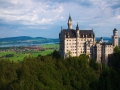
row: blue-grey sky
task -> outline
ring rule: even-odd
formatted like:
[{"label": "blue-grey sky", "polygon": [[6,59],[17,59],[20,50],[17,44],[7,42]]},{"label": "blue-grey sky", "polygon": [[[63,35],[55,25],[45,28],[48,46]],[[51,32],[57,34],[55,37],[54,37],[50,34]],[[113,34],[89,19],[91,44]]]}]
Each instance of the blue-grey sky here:
[{"label": "blue-grey sky", "polygon": [[104,36],[111,37],[114,28],[117,28],[119,32],[119,36],[120,34],[120,0],[0,0],[0,38],[6,37],[23,36],[41,37],[54,38],[58,38],[59,33],[61,30],[61,26],[66,29],[67,28],[67,24],[69,13],[69,11],[73,21],[73,28],[75,28],[78,21],[79,26],[79,29],[83,30],[86,29],[93,29],[95,33],[95,36],[98,37]]}]

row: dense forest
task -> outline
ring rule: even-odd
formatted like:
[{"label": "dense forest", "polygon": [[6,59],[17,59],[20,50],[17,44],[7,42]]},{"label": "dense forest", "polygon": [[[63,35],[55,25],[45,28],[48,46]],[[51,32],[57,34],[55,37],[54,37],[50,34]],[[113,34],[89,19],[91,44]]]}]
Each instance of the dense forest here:
[{"label": "dense forest", "polygon": [[88,56],[84,54],[79,56],[80,57],[70,57],[65,59],[61,58],[61,57],[57,51],[55,51],[51,54],[44,56],[38,55],[37,57],[33,57],[29,56],[24,58],[24,60],[16,63],[17,62],[12,62],[8,60],[0,60],[0,90],[120,90],[120,52],[117,48],[113,56],[112,57],[111,63],[109,66],[103,65],[102,69],[101,67],[102,66],[94,61],[96,60],[90,60]]}]

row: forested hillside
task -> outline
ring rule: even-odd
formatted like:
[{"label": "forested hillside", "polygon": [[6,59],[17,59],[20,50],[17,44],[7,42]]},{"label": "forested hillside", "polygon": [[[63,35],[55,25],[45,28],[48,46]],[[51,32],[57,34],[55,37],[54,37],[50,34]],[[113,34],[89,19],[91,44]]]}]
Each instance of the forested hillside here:
[{"label": "forested hillside", "polygon": [[88,56],[84,54],[79,56],[80,57],[72,57],[65,59],[61,58],[61,57],[56,50],[52,54],[45,56],[38,55],[38,57],[31,57],[29,56],[24,58],[24,60],[18,63],[12,62],[8,60],[0,60],[0,90],[120,90],[120,60],[119,62],[120,56],[120,51],[118,51],[114,54],[113,59],[111,62],[113,62],[109,67],[105,66],[101,69],[100,65],[93,60],[90,60]]},{"label": "forested hillside", "polygon": [[0,45],[14,44],[35,44],[48,43],[58,43],[59,41],[59,39],[46,38],[42,37],[34,37],[24,36],[20,36],[18,37],[12,37],[4,38],[0,38]]}]

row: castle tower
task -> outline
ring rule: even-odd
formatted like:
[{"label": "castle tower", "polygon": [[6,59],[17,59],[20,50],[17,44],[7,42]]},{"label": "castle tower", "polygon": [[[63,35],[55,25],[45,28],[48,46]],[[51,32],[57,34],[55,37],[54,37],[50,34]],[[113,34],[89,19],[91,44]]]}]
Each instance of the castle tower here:
[{"label": "castle tower", "polygon": [[79,51],[78,53],[79,49],[79,47],[78,49],[79,45],[79,38],[80,36],[79,31],[79,27],[77,22],[76,31],[76,56],[79,56]]},{"label": "castle tower", "polygon": [[114,48],[115,46],[119,46],[119,42],[118,39],[119,41],[118,30],[115,28],[113,31],[113,37],[112,35],[113,43]]},{"label": "castle tower", "polygon": [[69,14],[68,23],[68,29],[72,29],[72,19],[70,15]]},{"label": "castle tower", "polygon": [[76,30],[79,30],[79,27],[77,22]]},{"label": "castle tower", "polygon": [[103,38],[101,36],[100,41],[102,44],[103,42]]}]

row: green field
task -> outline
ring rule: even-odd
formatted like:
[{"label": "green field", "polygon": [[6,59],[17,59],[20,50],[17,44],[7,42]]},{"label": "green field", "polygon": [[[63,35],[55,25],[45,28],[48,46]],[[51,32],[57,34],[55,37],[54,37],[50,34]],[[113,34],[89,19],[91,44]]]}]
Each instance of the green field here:
[{"label": "green field", "polygon": [[39,46],[42,46],[44,48],[59,48],[59,44],[46,44],[42,45]]},{"label": "green field", "polygon": [[[5,52],[0,52],[0,57],[3,56],[5,56],[7,54],[14,54],[14,57],[9,57],[8,59],[12,60],[10,61],[16,61],[14,62],[21,61],[23,60],[25,56],[37,57],[39,54],[43,55],[43,56],[51,53],[55,50],[58,50],[59,46],[58,44],[45,44],[47,45],[42,45],[40,46],[47,49],[44,51],[28,51],[20,53],[11,51]],[[56,48],[54,49],[49,49],[51,48]]]}]

